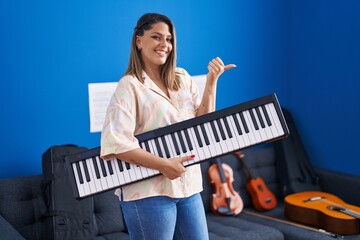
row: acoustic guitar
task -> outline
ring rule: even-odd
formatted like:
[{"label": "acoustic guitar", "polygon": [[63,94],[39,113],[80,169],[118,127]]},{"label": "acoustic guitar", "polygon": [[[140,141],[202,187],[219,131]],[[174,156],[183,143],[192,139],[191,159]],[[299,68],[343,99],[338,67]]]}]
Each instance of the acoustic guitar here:
[{"label": "acoustic guitar", "polygon": [[247,171],[249,178],[247,185],[246,183],[246,188],[249,193],[250,193],[252,200],[253,205],[256,210],[263,211],[270,210],[274,208],[277,204],[277,200],[275,196],[269,189],[262,178],[258,176],[256,178],[248,166],[244,158],[245,154],[239,151],[234,154],[241,160]]},{"label": "acoustic guitar", "polygon": [[331,232],[343,235],[356,234],[360,232],[360,207],[352,205],[346,203],[338,197],[329,193],[314,191],[306,191],[308,192],[303,192],[291,194],[285,197],[285,216],[294,221],[318,227]]}]

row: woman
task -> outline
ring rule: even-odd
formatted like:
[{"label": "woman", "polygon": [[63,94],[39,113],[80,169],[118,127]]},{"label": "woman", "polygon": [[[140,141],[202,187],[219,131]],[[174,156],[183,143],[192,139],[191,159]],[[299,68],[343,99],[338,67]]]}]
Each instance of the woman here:
[{"label": "woman", "polygon": [[234,63],[225,67],[220,58],[213,59],[209,64],[206,84],[203,97],[200,101],[197,87],[189,75],[184,69],[176,68],[176,38],[174,25],[170,19],[164,15],[153,13],[149,13],[142,16],[138,21],[133,33],[129,65],[124,75],[120,80],[108,107],[101,138],[101,157],[106,160],[117,158],[127,162],[160,171],[162,175],[145,180],[123,187],[115,192],[119,197],[122,208],[131,239],[184,239],[201,240],[208,239],[208,234],[204,210],[200,194],[202,190],[202,178],[199,163],[186,168],[181,163],[195,159],[195,155],[185,156],[167,159],[152,154],[142,149],[135,137],[136,135],[214,111],[215,107],[216,86],[218,78],[225,70],[235,67]]}]

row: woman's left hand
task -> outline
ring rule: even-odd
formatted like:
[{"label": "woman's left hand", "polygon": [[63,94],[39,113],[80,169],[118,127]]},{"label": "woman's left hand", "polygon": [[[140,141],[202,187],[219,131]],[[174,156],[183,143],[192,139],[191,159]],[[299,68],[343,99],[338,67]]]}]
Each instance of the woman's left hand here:
[{"label": "woman's left hand", "polygon": [[229,69],[237,67],[236,66],[235,64],[231,64],[225,65],[222,60],[218,57],[216,57],[209,62],[208,67],[208,71],[209,71],[207,75],[208,79],[209,80],[213,82],[217,80],[223,72]]}]

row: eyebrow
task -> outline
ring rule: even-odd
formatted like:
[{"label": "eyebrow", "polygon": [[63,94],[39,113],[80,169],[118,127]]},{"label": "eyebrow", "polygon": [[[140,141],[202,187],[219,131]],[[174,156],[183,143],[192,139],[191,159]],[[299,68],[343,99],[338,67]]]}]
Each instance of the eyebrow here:
[{"label": "eyebrow", "polygon": [[[165,36],[163,35],[165,34],[163,34],[158,32],[151,32],[151,34],[155,34],[163,36]],[[170,33],[169,35],[165,35],[166,36],[167,37],[171,37],[172,39],[172,35]]]}]

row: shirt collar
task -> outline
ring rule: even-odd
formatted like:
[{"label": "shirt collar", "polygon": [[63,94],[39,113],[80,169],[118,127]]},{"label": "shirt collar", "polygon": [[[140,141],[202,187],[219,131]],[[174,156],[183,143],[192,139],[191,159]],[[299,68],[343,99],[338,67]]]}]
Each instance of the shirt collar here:
[{"label": "shirt collar", "polygon": [[[144,85],[153,91],[162,96],[168,100],[171,101],[167,95],[154,83],[146,73],[144,70],[143,73]],[[172,97],[173,93],[174,92],[168,89],[170,97]]]}]

